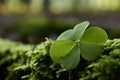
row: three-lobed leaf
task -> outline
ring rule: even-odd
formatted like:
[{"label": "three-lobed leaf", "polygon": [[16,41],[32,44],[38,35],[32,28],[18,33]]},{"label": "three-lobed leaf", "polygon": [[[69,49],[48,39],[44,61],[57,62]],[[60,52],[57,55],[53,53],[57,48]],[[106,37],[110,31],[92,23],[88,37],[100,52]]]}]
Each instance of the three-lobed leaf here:
[{"label": "three-lobed leaf", "polygon": [[80,60],[80,53],[82,57],[87,60],[94,60],[98,58],[98,56],[100,56],[103,52],[104,50],[103,45],[106,41],[108,37],[106,33],[103,29],[96,27],[92,27],[87,30],[86,30],[89,25],[89,22],[87,21],[85,21],[77,25],[72,29],[66,31],[61,34],[57,39],[57,41],[55,41],[51,47],[50,52],[50,56],[52,59],[54,61],[61,64],[62,67],[68,70],[73,69],[79,64]]}]

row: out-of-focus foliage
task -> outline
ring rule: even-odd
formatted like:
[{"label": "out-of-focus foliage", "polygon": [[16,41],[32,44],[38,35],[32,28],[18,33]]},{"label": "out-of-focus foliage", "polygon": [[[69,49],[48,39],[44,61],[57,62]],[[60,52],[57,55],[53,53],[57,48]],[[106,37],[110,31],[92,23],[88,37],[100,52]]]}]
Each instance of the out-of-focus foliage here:
[{"label": "out-of-focus foliage", "polygon": [[[22,0],[4,0],[4,4],[0,4],[0,9],[1,9],[0,13],[20,13],[18,14],[29,12],[27,13],[34,14],[38,13],[37,14],[41,12],[44,12],[45,6],[46,8],[46,2],[48,7],[50,7],[47,9],[51,11],[50,12],[54,14],[59,14],[64,13],[75,12],[73,11],[80,13],[85,13],[87,12],[94,13],[98,12],[97,13],[101,12],[99,13],[104,12],[119,12],[120,10],[119,11],[120,6],[118,5],[120,5],[120,1],[118,0],[28,0],[30,1]],[[94,4],[95,3],[97,4]],[[14,7],[15,6],[17,7]]]},{"label": "out-of-focus foliage", "polygon": [[0,39],[0,72],[1,70],[0,75],[0,79],[4,80],[4,76],[5,78],[7,74],[9,76],[6,78],[10,78],[10,76],[12,76],[14,74],[13,69],[14,68],[19,65],[23,64],[25,59],[24,56],[25,58],[25,53],[28,51],[33,49],[34,45],[26,45],[19,42],[18,43],[14,42],[4,39]]},{"label": "out-of-focus foliage", "polygon": [[64,30],[71,27],[68,26],[68,22],[67,21],[57,20],[58,19],[55,20],[46,18],[41,16],[36,16],[38,17],[26,17],[22,19],[17,22],[15,28],[14,26],[15,30],[18,29],[16,32],[20,31],[19,32],[20,34],[29,36],[29,35],[33,36],[42,34],[47,35],[45,34],[49,35],[48,34],[53,32],[54,33],[60,33],[60,31]]},{"label": "out-of-focus foliage", "polygon": [[2,30],[2,34],[5,38],[7,34],[8,35],[15,37],[15,39],[22,40],[20,41],[26,42],[26,41],[31,43],[35,42],[33,43],[39,43],[37,42],[39,39],[39,42],[44,40],[44,37],[53,38],[51,39],[56,39],[56,38],[58,35],[59,34],[65,30],[71,28],[73,24],[75,24],[77,21],[70,22],[72,23],[70,25],[68,20],[58,19],[50,19],[46,17],[38,16],[33,17],[27,16],[29,17],[24,17],[16,22],[16,23],[5,29],[4,30],[3,32]]},{"label": "out-of-focus foliage", "polygon": [[[31,42],[38,39],[38,37],[42,38],[48,36],[54,35],[54,32],[58,34],[62,32],[67,29],[69,29],[65,27],[68,26],[66,23],[67,20],[69,20],[69,24],[76,24],[76,22],[73,22],[79,20],[79,21],[88,20],[92,21],[94,25],[98,24],[98,25],[102,26],[109,31],[112,30],[110,33],[110,38],[112,38],[112,39],[116,37],[118,38],[120,33],[119,32],[118,27],[119,29],[119,15],[120,9],[119,11],[120,5],[120,1],[118,0],[0,0],[0,23],[1,27],[0,36],[5,37],[11,36],[12,34],[12,38],[17,36],[17,40],[20,40],[24,41],[29,39],[29,42]],[[5,29],[5,28],[12,32],[16,31],[16,33],[12,33],[8,34],[1,29]],[[14,29],[14,31],[7,29],[11,26],[17,27]],[[11,24],[15,24],[16,20],[17,21],[17,22],[16,26]],[[103,21],[104,17],[107,20]],[[37,15],[37,17],[36,19],[35,15]],[[47,19],[44,19],[44,17],[46,18],[47,16]],[[114,31],[115,27],[117,29]],[[25,38],[26,39],[21,39],[21,38]],[[18,21],[17,20],[20,20],[22,21]],[[34,40],[31,39],[35,38],[34,39]],[[40,17],[38,17],[39,16],[40,14]],[[29,16],[27,17],[24,16]],[[118,33],[115,32],[117,31]],[[32,15],[32,19],[31,17]]]}]

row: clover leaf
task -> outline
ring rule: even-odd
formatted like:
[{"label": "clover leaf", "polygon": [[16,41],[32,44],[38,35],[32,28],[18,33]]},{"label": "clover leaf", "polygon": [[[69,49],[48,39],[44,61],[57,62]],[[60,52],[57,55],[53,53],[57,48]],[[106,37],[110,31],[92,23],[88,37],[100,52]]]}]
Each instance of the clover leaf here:
[{"label": "clover leaf", "polygon": [[80,46],[81,55],[85,60],[89,60],[89,61],[97,59],[102,53],[103,53],[104,49],[102,45],[90,44],[81,43]]},{"label": "clover leaf", "polygon": [[73,30],[71,29],[69,30],[68,30],[62,33],[57,39],[58,40],[74,40],[73,35]]},{"label": "clover leaf", "polygon": [[103,53],[103,49],[104,50],[102,45],[106,42],[107,38],[108,38],[106,33],[103,29],[96,27],[92,27],[88,29],[87,29],[83,35],[81,39],[80,44],[81,48],[80,46],[81,55],[84,59],[89,60],[94,60],[100,55]]},{"label": "clover leaf", "polygon": [[78,45],[76,45],[69,53],[68,55],[67,53],[67,55],[63,60],[61,64],[62,67],[68,70],[70,69],[74,69],[79,63],[80,59],[80,49]]},{"label": "clover leaf", "polygon": [[68,40],[58,40],[60,41],[55,41],[51,47],[50,54],[51,57],[53,61],[58,62],[56,63],[61,63],[62,59],[69,53],[76,44],[75,42]]},{"label": "clover leaf", "polygon": [[105,43],[108,38],[106,32],[102,29],[98,27],[90,27],[92,28],[88,28],[84,33],[81,39],[81,42],[91,43],[95,44],[102,45]]},{"label": "clover leaf", "polygon": [[82,36],[84,33],[86,29],[89,25],[89,22],[88,21],[84,21],[84,22],[78,24],[73,28],[73,32],[74,40],[79,40]]},{"label": "clover leaf", "polygon": [[64,68],[68,70],[74,69],[79,63],[80,61],[80,55],[85,59],[91,61],[89,60],[94,60],[98,58],[103,52],[104,50],[103,45],[106,41],[108,38],[107,34],[106,33],[103,29],[96,27],[91,27],[87,29],[88,25],[89,27],[89,23],[88,21],[84,21],[84,22],[78,24],[72,29],[66,31],[61,34],[53,44],[51,47],[50,52],[50,56],[53,61],[60,64],[62,68]]}]

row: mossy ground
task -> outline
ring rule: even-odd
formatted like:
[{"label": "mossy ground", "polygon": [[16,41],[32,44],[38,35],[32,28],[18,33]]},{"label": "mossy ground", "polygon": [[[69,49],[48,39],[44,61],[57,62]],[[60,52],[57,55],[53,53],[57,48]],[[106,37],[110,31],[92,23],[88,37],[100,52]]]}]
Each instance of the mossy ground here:
[{"label": "mossy ground", "polygon": [[120,72],[120,39],[108,40],[105,45],[104,48],[105,49],[104,52],[97,60],[89,62],[84,60],[85,59],[81,59],[80,63],[77,68],[73,69],[74,70],[68,71],[66,70],[61,68],[59,64],[53,62],[50,57],[49,55],[49,51],[53,41],[52,40],[48,40],[37,45],[27,45],[22,43],[14,42],[8,40],[2,39],[0,39],[0,48],[1,46],[0,53],[0,68],[1,72],[0,73],[0,79],[5,80],[45,80],[120,80],[120,76],[119,78]]}]

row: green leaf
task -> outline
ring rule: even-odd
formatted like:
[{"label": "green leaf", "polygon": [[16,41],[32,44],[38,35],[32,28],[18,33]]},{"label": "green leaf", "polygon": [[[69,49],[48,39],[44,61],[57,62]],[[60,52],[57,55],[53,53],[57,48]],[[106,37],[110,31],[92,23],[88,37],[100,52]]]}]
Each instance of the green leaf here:
[{"label": "green leaf", "polygon": [[96,44],[102,45],[106,42],[108,38],[107,34],[103,29],[96,27],[92,27],[88,29],[87,29],[83,35],[81,39],[81,42],[87,43]]},{"label": "green leaf", "polygon": [[73,30],[74,40],[79,40],[82,36],[86,29],[89,25],[89,22],[87,21],[83,21],[85,22],[80,23],[75,26]]},{"label": "green leaf", "polygon": [[64,32],[61,34],[60,35],[57,39],[58,40],[73,40],[73,30],[71,29],[69,30],[68,30]]},{"label": "green leaf", "polygon": [[102,45],[91,44],[81,43],[80,42],[80,46],[81,56],[86,60],[95,60],[96,59],[103,53],[104,49]]},{"label": "green leaf", "polygon": [[52,60],[58,63],[62,63],[61,62],[66,55],[73,49],[76,44],[75,42],[68,40],[58,40],[60,41],[55,41],[51,47],[50,52],[50,56]]},{"label": "green leaf", "polygon": [[80,50],[78,45],[76,45],[69,53],[63,60],[61,64],[62,67],[68,70],[73,69],[79,64],[80,60]]}]

